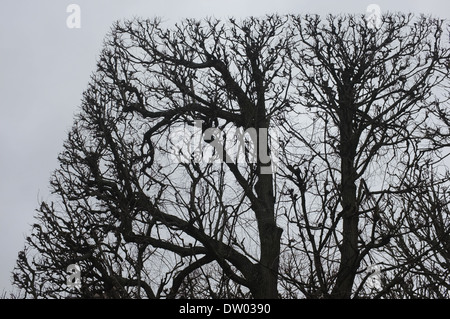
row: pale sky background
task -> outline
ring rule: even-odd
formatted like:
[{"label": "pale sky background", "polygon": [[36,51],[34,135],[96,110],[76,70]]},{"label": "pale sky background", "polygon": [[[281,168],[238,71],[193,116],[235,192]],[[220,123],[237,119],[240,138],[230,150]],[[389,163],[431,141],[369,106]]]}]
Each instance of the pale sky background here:
[{"label": "pale sky background", "polygon": [[[103,39],[115,20],[134,16],[149,17],[159,16],[172,23],[188,17],[201,18],[212,15],[217,18],[259,16],[271,13],[316,13],[320,14],[335,13],[365,13],[367,5],[377,3],[383,11],[423,13],[446,19],[450,19],[450,0],[355,1],[307,0],[223,0],[71,0],[1,0],[0,5],[0,293],[11,290],[11,275],[18,253],[24,247],[25,237],[29,234],[38,203],[49,198],[49,179],[52,172],[58,166],[57,157],[73,121],[73,116],[78,110],[83,92],[87,86],[91,74],[95,69],[96,61],[102,47]],[[81,7],[81,29],[69,29],[66,25],[66,7],[73,2]]]}]

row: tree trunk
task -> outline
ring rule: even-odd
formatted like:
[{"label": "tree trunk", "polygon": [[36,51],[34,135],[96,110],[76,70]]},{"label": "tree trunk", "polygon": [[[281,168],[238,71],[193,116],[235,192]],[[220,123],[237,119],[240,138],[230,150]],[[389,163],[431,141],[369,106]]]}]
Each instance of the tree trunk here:
[{"label": "tree trunk", "polygon": [[341,198],[343,227],[342,234],[342,242],[340,246],[341,258],[335,285],[331,295],[335,298],[350,298],[354,280],[358,266],[357,262],[359,257],[358,244],[358,220],[359,222],[357,203],[357,190],[355,182],[357,173],[354,164],[358,142],[358,137],[354,130],[354,119],[355,111],[351,94],[351,90],[340,93],[345,97],[341,100],[340,119],[340,149],[341,165],[340,169],[341,173]]},{"label": "tree trunk", "polygon": [[[356,203],[356,187],[354,182],[350,176],[342,177],[342,195],[343,217],[343,234],[342,243],[340,248],[341,252],[341,258],[339,270],[333,292],[333,297],[338,298],[350,298],[351,294],[351,291],[358,266],[357,262],[359,255],[357,244],[358,242],[358,217]],[[346,168],[343,173],[347,171]]]},{"label": "tree trunk", "polygon": [[254,297],[258,299],[273,299],[278,298],[278,292],[277,288],[280,247],[280,242],[282,231],[276,224],[274,212],[274,199],[273,192],[272,175],[267,174],[260,176],[255,188],[262,207],[256,211],[258,225],[260,244],[260,262],[258,265],[254,280],[255,289],[254,293]]},{"label": "tree trunk", "polygon": [[[255,190],[258,200],[258,205],[254,208],[258,226],[260,245],[260,262],[258,265],[254,280],[254,297],[258,299],[273,299],[278,298],[278,292],[277,288],[279,264],[280,244],[282,229],[276,225],[275,212],[275,199],[273,187],[273,174],[270,169],[272,160],[268,159],[269,151],[269,136],[267,131],[261,135],[259,130],[257,143],[258,157],[258,180],[255,186]],[[269,126],[267,121],[260,126],[267,130]],[[268,153],[266,154],[261,154],[261,150]]]}]

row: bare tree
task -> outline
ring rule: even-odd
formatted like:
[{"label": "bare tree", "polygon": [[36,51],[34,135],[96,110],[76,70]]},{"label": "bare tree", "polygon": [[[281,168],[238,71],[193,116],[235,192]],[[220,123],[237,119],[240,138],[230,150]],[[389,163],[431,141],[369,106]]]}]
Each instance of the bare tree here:
[{"label": "bare tree", "polygon": [[[450,257],[449,253],[450,245],[450,235],[448,187],[448,172],[439,178],[438,172],[434,169],[424,167],[421,173],[427,177],[428,181],[432,180],[432,185],[423,184],[410,192],[402,194],[406,214],[401,228],[403,235],[396,237],[387,249],[392,258],[396,260],[398,266],[388,275],[387,281],[396,283],[398,289],[386,289],[380,292],[390,298],[449,298],[449,275]],[[422,176],[416,176],[416,180],[421,179],[425,182]]]},{"label": "bare tree", "polygon": [[[98,64],[98,69],[83,99],[83,109],[60,157],[61,168],[56,171],[51,185],[63,205],[60,209],[44,203],[40,210],[42,222],[36,225],[28,244],[40,251],[38,265],[45,277],[44,288],[32,278],[22,277],[36,272],[23,252],[19,258],[17,282],[35,297],[47,294],[49,289],[64,290],[63,273],[68,264],[78,262],[85,270],[83,296],[112,291],[113,296],[175,297],[191,275],[208,264],[214,262],[213,272],[230,279],[257,298],[276,298],[281,230],[276,224],[274,206],[273,174],[264,172],[262,167],[271,168],[271,162],[258,160],[248,163],[228,160],[218,164],[190,159],[186,162],[173,160],[170,153],[174,130],[186,128],[186,124],[198,119],[203,120],[203,131],[212,126],[224,130],[229,126],[269,130],[271,120],[283,108],[284,90],[278,81],[285,66],[286,36],[279,37],[288,18],[274,16],[266,19],[249,19],[239,24],[233,21],[227,24],[211,20],[204,23],[188,20],[171,30],[164,29],[159,21],[133,21],[115,25]],[[257,134],[255,147],[268,149],[269,139],[263,140]],[[58,280],[47,280],[58,273]]]},{"label": "bare tree", "polygon": [[[428,116],[448,78],[449,47],[442,44],[443,20],[399,14],[385,16],[380,30],[370,29],[363,17],[270,16],[239,21],[187,20],[168,29],[158,20],[135,20],[116,23],[108,36],[94,75],[83,97],[82,107],[59,158],[60,165],[50,181],[57,202],[43,202],[24,251],[20,252],[14,275],[15,284],[33,298],[68,296],[112,298],[276,298],[280,297],[333,298],[392,296],[408,273],[393,253],[405,235],[415,233],[409,221],[416,218],[404,209],[406,195],[421,190],[431,191],[438,183],[427,176],[415,182],[412,177],[417,175],[430,157],[429,138],[433,125]],[[381,263],[384,283],[380,292],[367,289],[368,266]],[[66,266],[77,263],[82,271],[82,284],[79,290],[71,290],[66,283]],[[426,278],[439,285],[432,275]],[[239,129],[248,134],[234,134]]]},{"label": "bare tree", "polygon": [[[432,125],[427,117],[438,96],[443,96],[441,85],[449,78],[445,65],[448,61],[448,47],[442,47],[443,21],[422,17],[413,21],[412,15],[392,15],[383,17],[383,26],[378,31],[368,28],[364,20],[353,17],[328,17],[324,23],[318,16],[297,17],[293,22],[299,34],[298,44],[290,55],[298,73],[296,81],[297,103],[302,106],[285,126],[293,146],[292,151],[286,151],[284,179],[289,182],[284,189],[292,204],[285,214],[298,237],[290,238],[297,245],[288,245],[289,251],[303,260],[288,266],[288,277],[306,296],[344,298],[364,296],[364,284],[369,274],[365,270],[374,263],[384,263],[385,270],[396,266],[393,259],[386,260],[381,249],[393,239],[402,236],[401,229],[410,212],[399,210],[398,194],[408,193],[423,185],[417,182],[406,183],[407,178],[415,174],[424,163],[426,151],[426,139],[421,128]],[[301,148],[303,152],[294,151]]]}]

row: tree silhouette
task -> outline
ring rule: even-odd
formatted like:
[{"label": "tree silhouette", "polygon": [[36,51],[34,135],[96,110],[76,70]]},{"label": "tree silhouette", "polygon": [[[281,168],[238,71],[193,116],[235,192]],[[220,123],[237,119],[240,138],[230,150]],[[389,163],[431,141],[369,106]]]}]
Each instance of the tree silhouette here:
[{"label": "tree silhouette", "polygon": [[287,215],[300,232],[304,248],[301,252],[309,256],[310,277],[296,275],[300,268],[297,264],[291,277],[302,279],[298,285],[310,293],[341,298],[349,298],[354,291],[356,275],[375,262],[386,263],[385,268],[394,267],[395,260],[383,261],[382,249],[392,239],[402,235],[400,229],[409,212],[400,210],[396,195],[413,191],[419,186],[419,182],[406,183],[406,179],[422,168],[426,162],[426,139],[421,128],[434,125],[428,120],[428,114],[439,97],[444,95],[441,87],[448,78],[445,64],[448,60],[448,49],[442,48],[442,21],[421,17],[413,23],[411,15],[384,16],[383,27],[379,30],[366,29],[362,22],[352,17],[329,17],[324,25],[319,17],[296,18],[293,23],[299,31],[299,43],[291,56],[298,72],[297,90],[298,104],[305,104],[308,115],[301,109],[291,119],[311,118],[303,128],[293,120],[286,131],[293,135],[298,146],[305,149],[301,155],[293,154],[292,160],[287,156],[285,178],[297,192],[298,196],[289,195],[295,205]]},{"label": "tree silhouette", "polygon": [[[422,16],[387,14],[379,30],[369,28],[363,16],[271,16],[241,20],[186,20],[168,29],[160,20],[135,20],[116,23],[108,36],[73,127],[58,158],[60,165],[50,180],[55,202],[43,202],[38,210],[37,221],[14,270],[14,282],[28,296],[36,298],[64,297],[70,293],[83,298],[338,298],[417,296],[416,290],[405,287],[414,267],[424,267],[422,280],[415,281],[423,289],[442,285],[441,268],[430,267],[425,253],[409,258],[417,252],[402,247],[406,238],[419,237],[423,250],[434,249],[448,239],[447,203],[441,200],[439,216],[427,213],[430,209],[414,204],[446,181],[436,174],[423,174],[443,160],[433,161],[434,156],[445,149],[445,135],[437,131],[445,113],[449,52],[448,45],[444,43],[443,21]],[[74,291],[66,283],[68,264],[80,265],[82,286]],[[374,263],[381,268],[381,289],[368,288],[367,281]],[[425,214],[424,225],[414,222]],[[441,144],[432,143],[437,135]],[[443,252],[438,258],[449,259]],[[430,230],[429,223],[439,225]]]}]

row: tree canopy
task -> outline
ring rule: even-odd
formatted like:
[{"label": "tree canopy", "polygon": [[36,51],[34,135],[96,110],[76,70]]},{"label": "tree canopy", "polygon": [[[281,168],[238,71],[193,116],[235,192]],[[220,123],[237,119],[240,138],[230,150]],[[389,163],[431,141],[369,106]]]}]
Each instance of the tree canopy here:
[{"label": "tree canopy", "polygon": [[[449,171],[445,159],[450,135],[448,114],[450,51],[445,21],[431,17],[400,14],[386,14],[379,29],[371,28],[363,16],[271,15],[259,18],[186,20],[169,27],[159,19],[137,19],[115,23],[109,33],[77,115],[50,183],[54,198],[41,204],[31,233],[13,271],[14,282],[28,298],[63,298],[71,295],[83,298],[448,298],[450,268]],[[66,284],[68,265],[77,264],[81,270],[81,288],[73,289]]]}]

